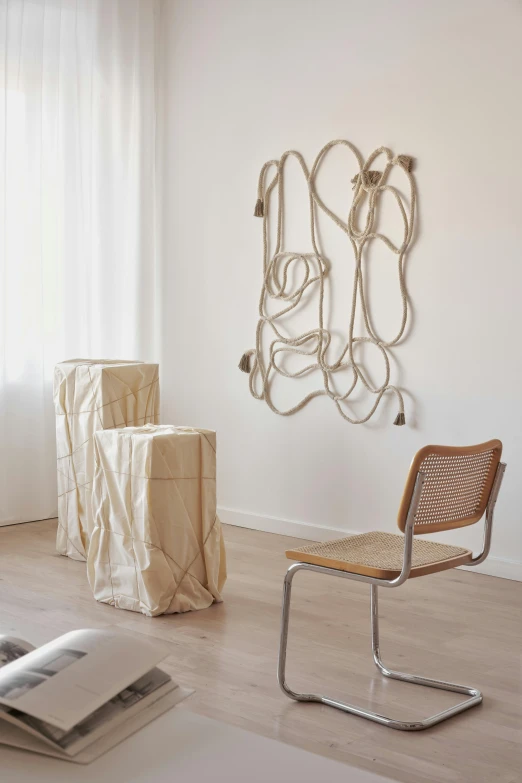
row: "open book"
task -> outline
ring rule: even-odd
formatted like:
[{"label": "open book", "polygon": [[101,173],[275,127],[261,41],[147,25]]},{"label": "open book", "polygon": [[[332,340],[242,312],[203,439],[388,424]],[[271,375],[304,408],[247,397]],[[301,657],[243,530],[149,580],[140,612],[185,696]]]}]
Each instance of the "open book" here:
[{"label": "open book", "polygon": [[189,695],[191,691],[179,687],[156,665],[169,654],[163,644],[110,631],[89,629],[70,632],[37,649],[25,641],[7,636],[0,636],[0,743],[87,764]]}]

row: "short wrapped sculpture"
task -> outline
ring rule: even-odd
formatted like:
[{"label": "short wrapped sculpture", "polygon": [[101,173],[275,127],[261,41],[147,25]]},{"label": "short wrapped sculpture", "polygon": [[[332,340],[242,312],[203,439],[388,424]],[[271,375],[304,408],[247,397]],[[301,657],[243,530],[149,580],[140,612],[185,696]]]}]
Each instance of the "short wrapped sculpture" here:
[{"label": "short wrapped sculpture", "polygon": [[216,512],[216,435],[211,431],[185,427],[149,426],[97,432],[95,436],[96,469],[93,493],[94,529],[88,554],[88,578],[96,600],[124,609],[140,612],[149,616],[207,608],[215,601],[221,601],[221,591],[226,579],[226,561],[221,525]]},{"label": "short wrapped sculpture", "polygon": [[56,364],[54,378],[54,397],[56,417],[58,489],[58,517],[57,550],[61,554],[77,560],[85,560],[93,524],[91,508],[91,497],[94,474],[94,451],[93,436],[95,431],[150,423],[159,424],[159,365],[134,361],[117,361],[76,359]]}]

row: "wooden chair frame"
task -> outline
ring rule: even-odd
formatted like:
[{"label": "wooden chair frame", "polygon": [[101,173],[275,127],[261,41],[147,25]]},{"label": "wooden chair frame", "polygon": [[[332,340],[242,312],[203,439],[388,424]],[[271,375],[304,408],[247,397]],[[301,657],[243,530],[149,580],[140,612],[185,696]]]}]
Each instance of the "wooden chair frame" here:
[{"label": "wooden chair frame", "polygon": [[[278,669],[278,682],[285,695],[294,700],[305,702],[318,702],[398,730],[411,731],[423,730],[481,703],[483,698],[482,693],[475,688],[391,670],[382,663],[380,651],[378,615],[378,586],[394,588],[404,583],[409,577],[412,564],[413,538],[415,530],[415,520],[426,476],[418,468],[427,450],[420,450],[412,464],[399,514],[399,524],[401,528],[401,516],[404,520],[404,552],[402,570],[397,578],[386,580],[304,562],[297,562],[289,567],[284,580],[282,617]],[[364,708],[312,693],[299,693],[291,689],[286,682],[286,665],[292,583],[296,573],[302,569],[371,584],[371,631],[373,658],[378,669],[386,677],[409,683],[465,694],[468,698],[454,706],[424,719],[407,721],[394,719]],[[494,510],[506,466],[500,459],[500,451],[498,451],[495,469],[489,481],[480,519],[485,508],[486,513],[482,551],[468,562],[469,566],[478,565],[486,559],[490,550]],[[441,449],[447,455],[465,452],[477,454],[479,449],[491,444],[465,449],[453,449],[449,447],[428,447]],[[462,524],[471,524],[479,519],[471,519]]]}]

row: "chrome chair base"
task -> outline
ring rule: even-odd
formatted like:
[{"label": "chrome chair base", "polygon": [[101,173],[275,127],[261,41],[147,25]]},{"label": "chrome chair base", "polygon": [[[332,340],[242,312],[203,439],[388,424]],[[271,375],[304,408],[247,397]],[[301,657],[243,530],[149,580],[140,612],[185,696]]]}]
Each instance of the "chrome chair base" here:
[{"label": "chrome chair base", "polygon": [[348,573],[306,563],[296,563],[288,569],[284,582],[283,607],[278,672],[278,679],[280,687],[289,698],[302,702],[318,702],[398,730],[409,731],[417,731],[429,728],[482,702],[482,695],[480,691],[469,687],[387,669],[382,662],[380,655],[378,612],[378,580],[365,578],[371,585],[371,616],[372,646],[374,662],[381,673],[386,677],[413,684],[464,694],[469,698],[443,711],[422,720],[405,721],[394,719],[366,709],[315,694],[298,693],[289,688],[286,682],[286,659],[289,623],[292,581],[298,570],[310,570],[350,578]]}]

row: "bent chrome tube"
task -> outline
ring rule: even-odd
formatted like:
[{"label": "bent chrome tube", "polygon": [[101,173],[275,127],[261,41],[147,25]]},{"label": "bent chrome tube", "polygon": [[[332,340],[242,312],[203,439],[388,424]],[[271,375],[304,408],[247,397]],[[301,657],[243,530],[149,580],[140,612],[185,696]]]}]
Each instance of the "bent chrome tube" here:
[{"label": "bent chrome tube", "polygon": [[486,510],[483,545],[482,551],[471,559],[467,566],[474,566],[483,562],[488,556],[490,551],[492,534],[492,530],[495,506],[503,479],[506,467],[505,463],[499,462],[497,468]]},{"label": "bent chrome tube", "polygon": [[[393,718],[353,704],[346,703],[318,694],[296,692],[289,687],[286,681],[286,663],[292,578],[301,568],[309,565],[298,563],[290,567],[285,578],[283,598],[283,609],[278,667],[278,682],[284,694],[295,701],[304,702],[318,702],[347,713],[355,715],[394,729],[405,731],[419,731],[429,728],[482,702],[482,693],[477,689],[466,686],[391,670],[384,666],[381,659],[379,641],[377,590],[377,584],[371,585],[371,625],[373,658],[378,669],[384,676],[412,684],[425,686],[468,695],[469,698],[443,711],[423,719],[406,721]],[[319,570],[320,567],[310,566],[310,570]],[[334,572],[341,577],[344,572]],[[322,569],[322,571],[331,572],[331,569]]]}]

